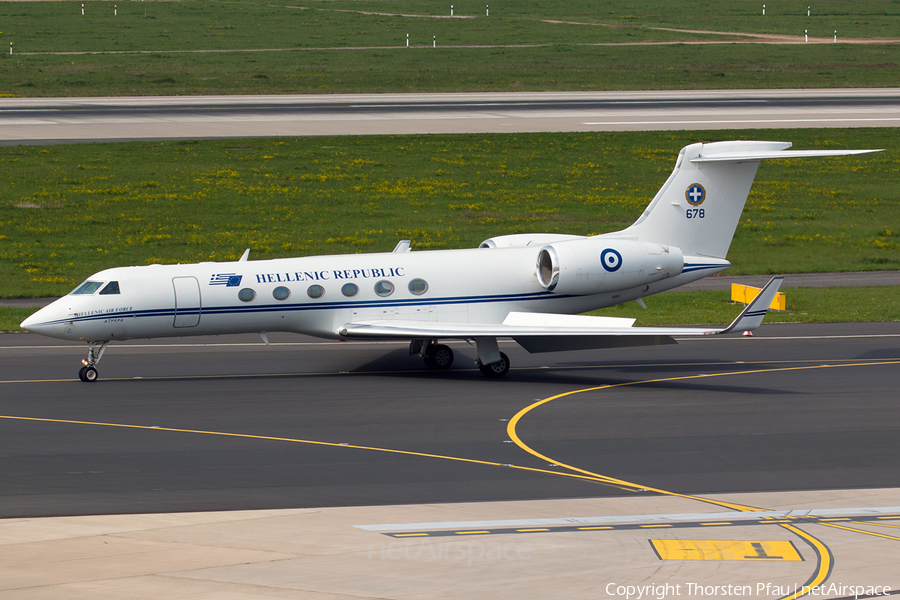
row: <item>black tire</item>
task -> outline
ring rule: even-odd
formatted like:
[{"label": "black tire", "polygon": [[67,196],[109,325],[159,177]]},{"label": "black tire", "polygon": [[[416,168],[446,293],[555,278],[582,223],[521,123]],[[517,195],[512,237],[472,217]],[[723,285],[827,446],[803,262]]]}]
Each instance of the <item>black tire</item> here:
[{"label": "black tire", "polygon": [[429,348],[423,358],[426,365],[429,369],[440,370],[448,369],[452,364],[454,359],[454,355],[451,349],[445,345],[436,345]]},{"label": "black tire", "polygon": [[500,354],[501,360],[493,363],[491,363],[486,365],[479,363],[479,369],[484,376],[489,377],[502,377],[506,375],[509,370],[510,365],[508,357],[506,354],[501,352]]},{"label": "black tire", "polygon": [[89,366],[84,368],[82,380],[86,382],[95,382],[99,377],[97,369],[91,366]]},{"label": "black tire", "polygon": [[450,368],[454,360],[454,353],[447,345],[436,345],[430,354],[434,367],[441,370]]},{"label": "black tire", "polygon": [[85,372],[87,368],[88,367],[84,366],[80,368],[79,373],[79,378],[82,382],[86,381],[85,376]]}]

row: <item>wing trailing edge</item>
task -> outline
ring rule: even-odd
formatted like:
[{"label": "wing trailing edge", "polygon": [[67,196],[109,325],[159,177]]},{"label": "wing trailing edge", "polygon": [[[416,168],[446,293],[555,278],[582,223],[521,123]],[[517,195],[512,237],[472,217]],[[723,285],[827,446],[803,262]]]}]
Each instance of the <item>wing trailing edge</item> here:
[{"label": "wing trailing edge", "polygon": [[337,334],[346,339],[472,339],[480,337],[512,338],[529,352],[543,352],[668,344],[675,343],[673,336],[685,337],[729,333],[739,331],[751,331],[760,325],[784,278],[775,276],[730,325],[724,328],[644,327],[632,327],[634,319],[539,313],[510,313],[503,323],[494,324],[395,320],[373,320],[347,323],[338,328]]}]

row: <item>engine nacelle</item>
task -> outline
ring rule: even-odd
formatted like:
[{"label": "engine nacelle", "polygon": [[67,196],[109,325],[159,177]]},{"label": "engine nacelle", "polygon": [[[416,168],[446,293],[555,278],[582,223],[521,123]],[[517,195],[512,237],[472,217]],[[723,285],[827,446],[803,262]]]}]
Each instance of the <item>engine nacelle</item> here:
[{"label": "engine nacelle", "polygon": [[679,248],[649,243],[598,237],[565,241],[544,246],[537,255],[537,279],[544,289],[560,294],[584,295],[617,291],[637,287],[680,274],[684,265],[683,253]]},{"label": "engine nacelle", "polygon": [[561,234],[537,233],[535,234],[513,234],[493,237],[480,243],[479,248],[497,248],[520,247],[537,246],[570,240],[583,239],[588,239],[584,236]]}]

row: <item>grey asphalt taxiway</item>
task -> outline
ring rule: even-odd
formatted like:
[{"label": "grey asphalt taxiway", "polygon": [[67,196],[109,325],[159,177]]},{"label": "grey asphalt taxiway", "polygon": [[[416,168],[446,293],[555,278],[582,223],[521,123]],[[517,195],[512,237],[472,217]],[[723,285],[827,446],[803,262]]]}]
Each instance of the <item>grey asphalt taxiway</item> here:
[{"label": "grey asphalt taxiway", "polygon": [[0,336],[0,573],[0,596],[11,598],[396,598],[617,598],[651,584],[655,597],[718,597],[795,598],[797,588],[825,586],[814,597],[872,597],[900,590],[898,520],[900,516],[900,407],[895,399],[900,366],[900,323],[762,326],[757,335],[684,340],[680,345],[616,351],[529,355],[507,343],[513,368],[504,380],[485,380],[474,367],[472,349],[458,343],[455,369],[431,373],[400,344],[326,342],[272,333],[267,347],[251,335],[125,343],[110,348],[100,365],[102,380],[87,385],[74,378],[83,347],[22,334]]},{"label": "grey asphalt taxiway", "polygon": [[[900,452],[895,451],[900,424],[896,387],[900,375],[900,324],[765,325],[756,336],[687,340],[675,346],[607,351],[529,355],[511,343],[506,348],[514,368],[504,380],[485,380],[475,368],[472,348],[460,343],[454,369],[430,373],[403,345],[330,342],[272,333],[267,347],[255,336],[129,342],[110,346],[100,366],[101,382],[84,384],[75,377],[83,347],[28,335],[0,335],[3,366],[0,429],[0,513],[2,517],[482,501],[629,495],[635,490],[553,475],[554,468],[513,442],[507,429],[510,418],[534,401],[574,390],[600,388],[537,408],[518,423],[518,436],[558,462],[651,487],[687,493],[716,493],[900,486]],[[551,472],[522,471],[505,465],[545,469]]]}]

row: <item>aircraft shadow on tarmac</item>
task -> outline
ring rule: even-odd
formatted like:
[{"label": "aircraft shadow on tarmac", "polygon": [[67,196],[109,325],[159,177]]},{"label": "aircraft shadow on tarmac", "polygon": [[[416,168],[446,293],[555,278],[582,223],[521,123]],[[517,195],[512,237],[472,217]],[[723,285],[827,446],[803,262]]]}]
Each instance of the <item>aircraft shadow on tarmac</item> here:
[{"label": "aircraft shadow on tarmac", "polygon": [[[653,373],[652,378],[664,378],[666,374],[683,375],[693,372],[711,374],[740,371],[740,366],[731,361],[723,361],[719,364],[705,363],[701,367],[688,361],[681,363],[666,362],[659,365],[643,362],[624,363],[616,361],[614,371],[602,363],[585,361],[553,363],[549,366],[520,369],[514,368],[506,379],[484,379],[475,366],[475,359],[456,351],[456,367],[442,371],[435,371],[419,366],[419,359],[415,356],[409,356],[406,350],[399,349],[380,356],[347,372],[372,376],[398,377],[434,380],[469,380],[482,381],[488,386],[504,381],[521,383],[563,384],[589,387],[633,383],[635,379],[625,379],[620,376],[625,372],[634,373],[637,380],[641,380],[641,373]],[[681,380],[673,381],[657,381],[639,384],[645,389],[689,390],[730,394],[772,395],[777,394],[800,394],[795,391],[761,387],[717,384],[708,379],[701,380]]]},{"label": "aircraft shadow on tarmac", "polygon": [[900,359],[900,348],[886,348],[882,349],[875,349],[861,354],[856,357],[859,360],[886,359],[890,359],[893,360]]}]

